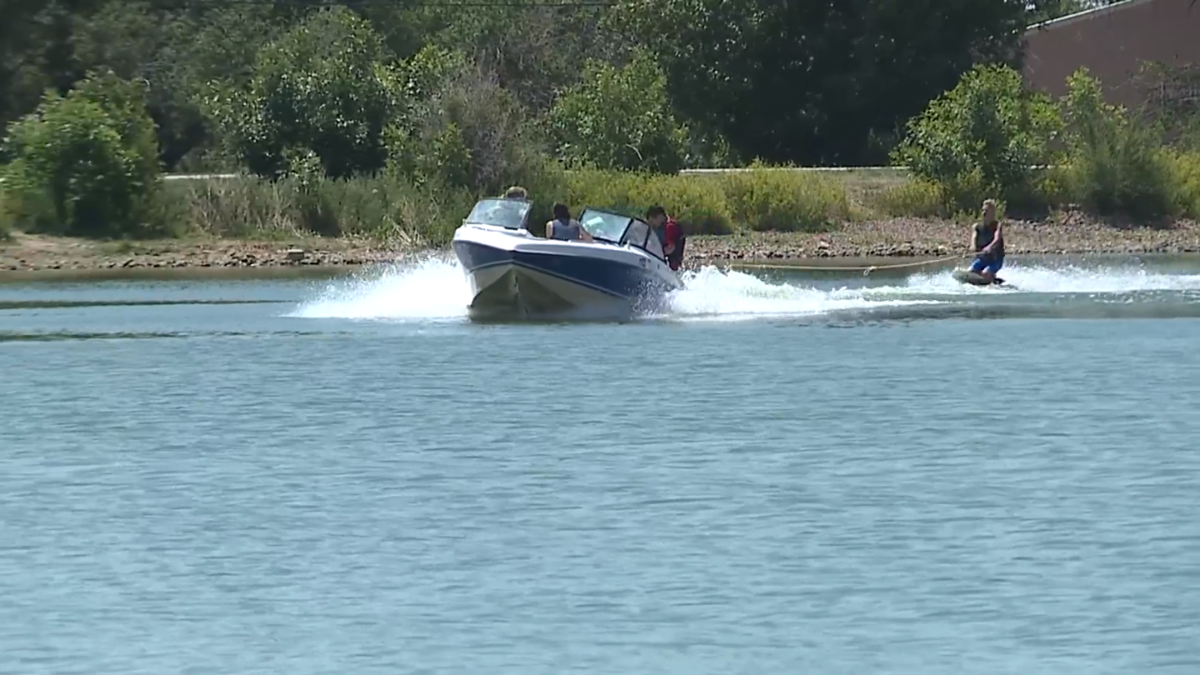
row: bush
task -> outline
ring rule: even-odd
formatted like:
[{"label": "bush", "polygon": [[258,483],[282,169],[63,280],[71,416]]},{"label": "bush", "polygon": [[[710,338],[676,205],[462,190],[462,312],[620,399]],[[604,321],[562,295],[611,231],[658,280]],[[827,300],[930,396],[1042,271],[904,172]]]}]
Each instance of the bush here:
[{"label": "bush", "polygon": [[654,59],[639,49],[627,64],[620,68],[598,61],[589,61],[585,69],[582,82],[563,93],[550,110],[549,123],[559,156],[570,165],[608,169],[641,170],[660,173],[673,173],[682,168],[689,141],[686,130],[678,124],[668,104],[666,75]]},{"label": "bush", "polygon": [[964,75],[955,88],[931,102],[923,113],[908,123],[906,136],[892,154],[893,163],[907,165],[916,176],[939,186],[946,204],[952,208],[974,210],[984,197],[1003,198],[1011,202],[1032,202],[1037,200],[1034,165],[1053,164],[1052,144],[1063,124],[1052,101],[1047,96],[1025,89],[1018,71],[1002,66],[977,66]]},{"label": "bush", "polygon": [[1194,151],[1170,152],[1165,155],[1171,172],[1171,180],[1175,190],[1175,203],[1181,214],[1189,218],[1200,220],[1200,152]]},{"label": "bush", "polygon": [[566,173],[561,200],[578,212],[587,207],[611,210],[644,218],[647,207],[657,204],[662,205],[688,233],[729,233],[731,229],[726,202],[722,193],[691,178],[682,176],[666,176],[653,174],[585,169]]},{"label": "bush", "polygon": [[1104,102],[1099,82],[1082,69],[1068,78],[1068,92],[1062,102],[1068,149],[1068,183],[1072,192],[1086,209],[1102,215],[1121,213],[1140,218],[1157,218],[1175,213],[1177,195],[1172,183],[1171,167],[1161,149],[1152,127],[1130,121],[1121,109]]},{"label": "bush", "polygon": [[512,93],[501,87],[495,76],[474,66],[460,53],[427,47],[402,66],[406,90],[417,93],[407,118],[389,128],[389,171],[419,183],[432,182],[471,189],[483,193],[495,193],[510,184],[539,171],[545,155],[544,149]]},{"label": "bush", "polygon": [[648,207],[655,204],[663,205],[688,234],[727,234],[742,230],[812,231],[825,229],[850,218],[845,188],[838,179],[807,173],[771,170],[759,167],[746,172],[721,175],[665,175],[589,169],[566,172],[556,194],[577,212],[586,207],[602,208],[642,216]]},{"label": "bush", "polygon": [[882,190],[868,197],[868,206],[875,212],[882,216],[927,218],[944,218],[949,215],[940,189],[936,184],[918,179],[900,183]]},{"label": "bush", "polygon": [[722,175],[721,185],[729,205],[731,220],[745,224],[754,230],[791,231],[821,231],[850,219],[850,209],[844,181],[812,172],[775,171],[757,164],[749,171]]},{"label": "bush", "polygon": [[297,148],[314,152],[326,174],[337,179],[382,170],[388,158],[383,135],[386,127],[402,109],[399,79],[386,63],[391,59],[380,36],[350,9],[338,7],[318,12],[277,40],[260,50],[251,82],[246,90],[217,85],[205,104],[229,145],[228,151],[255,174],[275,178],[289,171],[284,153]]},{"label": "bush", "polygon": [[158,232],[163,224],[158,203],[160,171],[154,125],[146,111],[140,87],[107,73],[92,73],[64,98],[48,92],[37,110],[12,126],[3,154],[12,160],[5,172],[3,221],[9,226],[31,232],[98,237],[111,236],[144,236]]},{"label": "bush", "polygon": [[198,182],[172,189],[176,198],[185,205],[189,221],[198,232],[220,237],[272,239],[308,234],[362,237],[417,247],[431,247],[445,245],[474,202],[473,196],[465,190],[428,185],[418,186],[384,177],[343,180],[323,179],[307,182],[299,178],[286,178],[275,181],[249,177],[245,179]]},{"label": "bush", "polygon": [[0,241],[6,241],[11,239],[11,226],[9,222],[10,218],[5,215],[8,213],[7,200],[4,190],[4,179],[3,177],[6,173],[6,167],[0,167]]}]

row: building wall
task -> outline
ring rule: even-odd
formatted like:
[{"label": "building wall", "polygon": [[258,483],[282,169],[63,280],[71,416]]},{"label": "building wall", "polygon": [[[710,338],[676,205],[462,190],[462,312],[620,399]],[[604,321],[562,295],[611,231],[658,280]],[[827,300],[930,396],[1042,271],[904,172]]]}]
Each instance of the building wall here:
[{"label": "building wall", "polygon": [[1079,16],[1050,22],[1030,28],[1025,37],[1025,78],[1033,87],[1047,92],[1056,97],[1065,93],[1065,79],[1080,67],[1086,67],[1104,84],[1109,101],[1129,106],[1141,105],[1144,96],[1128,83],[1145,61],[1160,62],[1172,66],[1200,64],[1200,0],[1193,7],[1190,0],[1130,0],[1126,3]]}]

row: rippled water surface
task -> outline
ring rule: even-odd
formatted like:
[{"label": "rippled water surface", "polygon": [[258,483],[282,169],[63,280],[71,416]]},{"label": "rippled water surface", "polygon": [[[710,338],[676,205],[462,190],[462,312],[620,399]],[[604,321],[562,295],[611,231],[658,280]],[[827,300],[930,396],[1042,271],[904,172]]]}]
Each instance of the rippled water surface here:
[{"label": "rippled water surface", "polygon": [[1110,262],[1011,264],[1009,290],[960,287],[945,270],[906,276],[699,271],[666,315],[628,324],[475,325],[464,318],[465,285],[455,265],[435,260],[328,280],[28,283],[0,285],[0,668],[5,673],[997,673],[1198,673],[1200,665],[1200,267]]}]

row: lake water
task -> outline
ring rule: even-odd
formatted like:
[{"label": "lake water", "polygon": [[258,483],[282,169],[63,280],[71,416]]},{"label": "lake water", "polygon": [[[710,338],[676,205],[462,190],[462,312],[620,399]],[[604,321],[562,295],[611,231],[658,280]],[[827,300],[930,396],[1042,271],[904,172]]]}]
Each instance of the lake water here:
[{"label": "lake water", "polygon": [[907,276],[700,272],[664,316],[627,324],[477,325],[463,318],[466,286],[456,266],[435,260],[334,279],[123,281],[0,284],[0,673],[600,673],[820,673],[871,674],[1198,673],[1200,664],[1200,265],[1014,260],[1004,272],[1016,289],[962,287],[944,270]]}]

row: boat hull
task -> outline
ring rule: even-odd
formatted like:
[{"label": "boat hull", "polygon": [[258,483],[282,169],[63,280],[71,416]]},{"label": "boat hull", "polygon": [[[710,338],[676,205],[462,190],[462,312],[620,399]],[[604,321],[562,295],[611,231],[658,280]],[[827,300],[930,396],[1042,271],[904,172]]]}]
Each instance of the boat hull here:
[{"label": "boat hull", "polygon": [[610,251],[584,250],[594,245],[549,243],[542,239],[531,242],[480,241],[465,237],[455,239],[452,246],[470,281],[472,299],[467,311],[472,318],[493,320],[526,319],[624,320],[659,311],[664,307],[667,293],[682,286],[673,274],[667,275],[653,267],[655,262],[615,247]]}]

